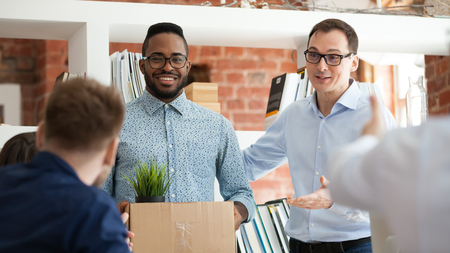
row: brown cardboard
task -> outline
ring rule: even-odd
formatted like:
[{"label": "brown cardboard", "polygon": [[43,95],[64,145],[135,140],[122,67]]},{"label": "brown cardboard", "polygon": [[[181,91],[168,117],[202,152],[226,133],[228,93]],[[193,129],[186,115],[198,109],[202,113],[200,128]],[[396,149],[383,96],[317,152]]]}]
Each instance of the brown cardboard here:
[{"label": "brown cardboard", "polygon": [[197,104],[209,109],[218,113],[220,113],[220,103],[201,102],[194,102]]},{"label": "brown cardboard", "polygon": [[159,252],[164,253],[180,252],[187,253],[210,253],[214,252],[227,253],[235,253],[235,247],[234,212],[234,207],[232,201],[226,202],[189,202],[167,203],[132,203],[128,205],[126,211],[130,214],[128,223],[130,231],[134,232],[136,236],[131,239],[133,243],[133,253]]},{"label": "brown cardboard", "polygon": [[184,89],[185,89],[186,98],[194,102],[202,102],[217,103],[218,101],[218,84],[216,83],[198,82],[193,82],[185,87]]}]

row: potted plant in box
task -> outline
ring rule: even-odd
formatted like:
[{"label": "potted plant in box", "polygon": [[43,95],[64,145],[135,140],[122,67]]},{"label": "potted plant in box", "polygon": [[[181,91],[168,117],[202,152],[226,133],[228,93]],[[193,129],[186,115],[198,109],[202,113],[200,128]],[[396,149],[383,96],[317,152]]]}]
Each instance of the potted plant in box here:
[{"label": "potted plant in box", "polygon": [[155,160],[151,158],[150,162],[140,162],[139,159],[137,163],[134,167],[135,177],[133,177],[131,171],[128,177],[123,172],[122,175],[130,184],[133,188],[136,194],[135,199],[135,203],[150,202],[165,202],[165,194],[168,190],[174,179],[175,173],[170,176],[166,170],[167,164],[160,164]]}]

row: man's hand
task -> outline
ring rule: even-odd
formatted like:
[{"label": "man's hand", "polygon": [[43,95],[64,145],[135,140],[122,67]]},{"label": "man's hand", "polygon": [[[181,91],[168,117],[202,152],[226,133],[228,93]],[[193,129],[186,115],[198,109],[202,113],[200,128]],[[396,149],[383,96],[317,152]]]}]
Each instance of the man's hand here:
[{"label": "man's hand", "polygon": [[[122,222],[125,224],[129,217],[129,214],[125,212],[125,210],[126,206],[130,203],[125,200],[118,203],[117,206],[121,215]],[[129,231],[126,239],[125,240],[129,248],[129,251],[132,252],[133,243],[131,242],[130,238],[134,237],[135,235],[133,232]]]},{"label": "man's hand", "polygon": [[234,220],[235,230],[236,232],[239,228],[242,222],[244,222],[248,217],[248,211],[244,205],[240,202],[235,201],[234,204]]},{"label": "man's hand", "polygon": [[367,123],[363,129],[362,134],[363,135],[373,135],[378,138],[380,139],[383,135],[385,131],[386,128],[380,108],[379,103],[376,97],[372,95],[370,98],[371,99],[372,109],[372,116],[371,120]]},{"label": "man's hand", "polygon": [[322,185],[318,190],[308,195],[298,197],[298,198],[294,199],[288,198],[287,203],[291,205],[299,208],[312,209],[327,209],[332,206],[333,202],[331,198],[330,193],[327,187],[330,182],[323,176],[321,176],[320,181]]}]

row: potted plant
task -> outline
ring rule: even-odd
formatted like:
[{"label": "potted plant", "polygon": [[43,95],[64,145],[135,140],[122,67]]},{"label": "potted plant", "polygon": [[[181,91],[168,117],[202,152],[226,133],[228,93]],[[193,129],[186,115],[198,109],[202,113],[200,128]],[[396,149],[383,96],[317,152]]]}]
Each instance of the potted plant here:
[{"label": "potted plant", "polygon": [[135,177],[133,177],[131,172],[128,176],[121,172],[123,178],[127,180],[133,188],[136,194],[135,199],[135,203],[150,202],[165,202],[165,194],[168,190],[170,186],[173,182],[175,174],[170,176],[166,170],[167,164],[160,164],[155,160],[151,158],[150,162],[140,162],[139,159],[137,163],[134,167]]}]

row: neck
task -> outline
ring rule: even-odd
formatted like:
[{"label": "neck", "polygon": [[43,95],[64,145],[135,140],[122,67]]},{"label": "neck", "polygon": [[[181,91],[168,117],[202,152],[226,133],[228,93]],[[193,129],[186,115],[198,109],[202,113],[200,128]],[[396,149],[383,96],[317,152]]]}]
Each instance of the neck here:
[{"label": "neck", "polygon": [[175,96],[172,98],[162,98],[158,97],[147,85],[146,89],[150,94],[159,100],[165,103],[166,103],[166,104],[171,102],[177,98],[182,94],[183,90],[182,88],[179,93]]},{"label": "neck", "polygon": [[316,93],[317,105],[320,112],[322,113],[324,117],[326,117],[330,114],[332,109],[336,103],[339,99],[345,92],[350,86],[351,85],[345,86],[344,85],[345,89],[341,90],[336,90],[328,92],[323,92],[317,91]]},{"label": "neck", "polygon": [[51,153],[59,157],[67,163],[75,172],[80,180],[85,184],[89,186],[93,185],[95,181],[100,173],[103,167],[103,158],[106,152],[98,151],[88,151],[66,150],[60,147],[49,145],[42,149],[42,151],[46,151]]}]

